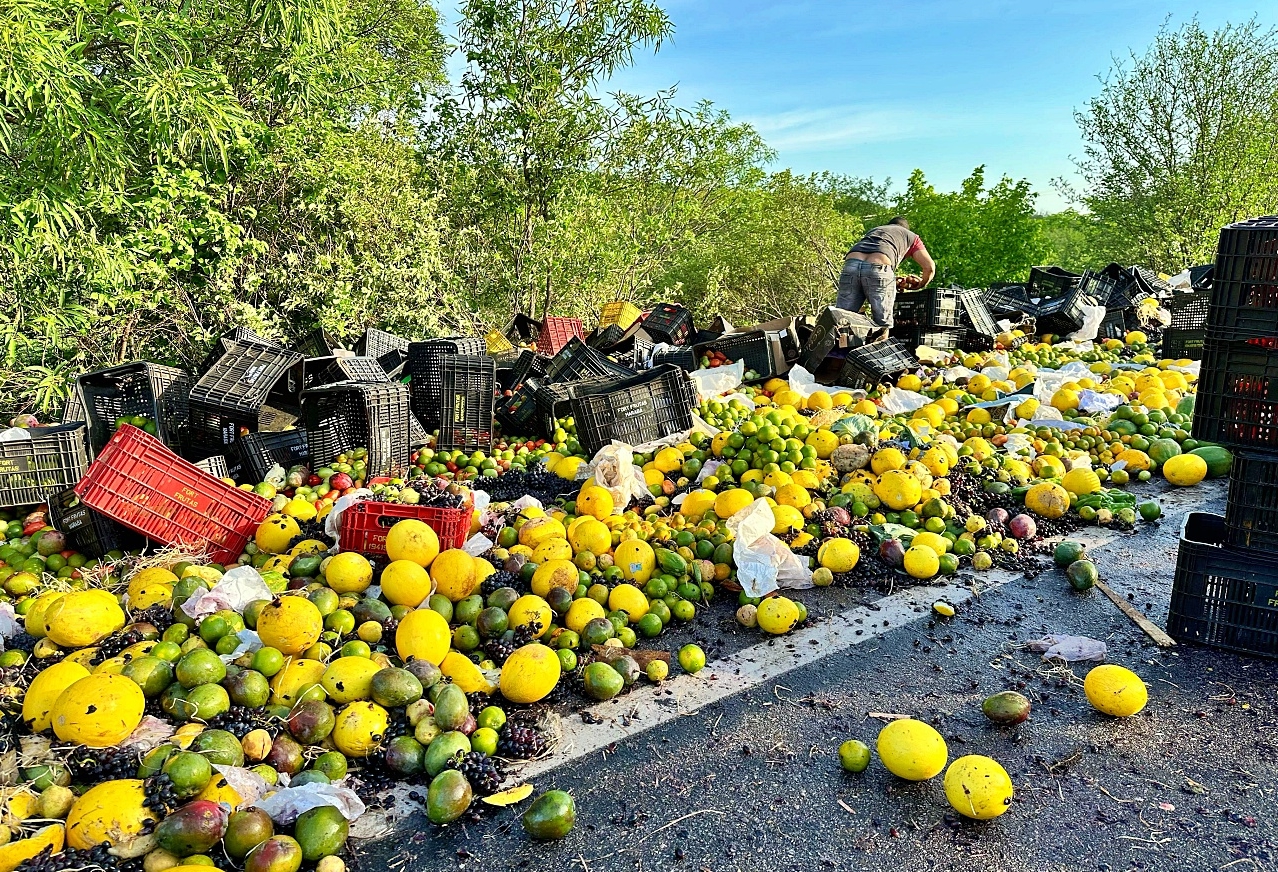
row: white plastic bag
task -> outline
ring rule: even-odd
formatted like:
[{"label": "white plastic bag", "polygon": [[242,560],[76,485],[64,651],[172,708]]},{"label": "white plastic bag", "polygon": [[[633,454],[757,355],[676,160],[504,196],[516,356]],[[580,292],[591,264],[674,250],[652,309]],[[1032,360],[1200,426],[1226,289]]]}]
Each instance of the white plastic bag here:
[{"label": "white plastic bag", "polygon": [[764,499],[757,499],[750,505],[727,520],[727,527],[734,534],[733,554],[737,569],[737,579],[748,596],[761,597],[778,589],[807,589],[812,587],[812,573],[805,560],[794,554],[787,545],[771,533],[775,520],[770,506]]},{"label": "white plastic bag", "polygon": [[589,463],[590,474],[594,477],[595,483],[609,492],[613,499],[613,514],[621,514],[634,498],[645,502],[650,496],[640,470],[635,467],[632,460],[634,451],[630,445],[616,440],[600,449]]},{"label": "white plastic bag", "polygon": [[1082,326],[1067,337],[1072,341],[1077,342],[1091,341],[1097,338],[1101,324],[1106,316],[1106,306],[1101,306],[1082,304],[1081,308],[1084,314],[1084,321]]},{"label": "white plastic bag", "polygon": [[256,569],[250,566],[239,566],[226,572],[211,590],[199,590],[182,605],[182,610],[191,618],[198,619],[224,609],[242,613],[249,603],[261,600],[273,600],[275,596]]},{"label": "white plastic bag", "polygon": [[1086,637],[1058,634],[1052,634],[1037,640],[1033,640],[1025,644],[1028,650],[1041,653],[1043,660],[1059,659],[1068,662],[1074,662],[1094,660],[1103,661],[1108,653],[1105,642]]},{"label": "white plastic bag", "polygon": [[288,825],[295,821],[303,812],[325,805],[335,806],[348,821],[355,821],[367,808],[352,789],[340,784],[321,784],[313,782],[295,787],[287,787],[255,801],[251,804],[265,811],[277,824]]},{"label": "white plastic bag", "polygon": [[720,367],[695,370],[689,374],[700,400],[705,400],[721,394],[733,391],[742,384],[745,370],[743,361],[738,360],[729,365]]},{"label": "white plastic bag", "polygon": [[343,512],[357,501],[374,496],[371,490],[363,488],[346,495],[341,496],[335,503],[324,521],[324,529],[326,534],[338,543],[333,552],[340,550],[340,519]]},{"label": "white plastic bag", "polygon": [[806,398],[816,391],[823,391],[830,394],[845,392],[857,397],[865,397],[865,389],[838,386],[834,385],[827,386],[818,383],[813,375],[802,366],[796,365],[790,369],[788,376],[789,387]]},{"label": "white plastic bag", "polygon": [[901,414],[915,411],[931,402],[931,398],[919,393],[893,387],[880,401],[883,408],[890,414]]}]

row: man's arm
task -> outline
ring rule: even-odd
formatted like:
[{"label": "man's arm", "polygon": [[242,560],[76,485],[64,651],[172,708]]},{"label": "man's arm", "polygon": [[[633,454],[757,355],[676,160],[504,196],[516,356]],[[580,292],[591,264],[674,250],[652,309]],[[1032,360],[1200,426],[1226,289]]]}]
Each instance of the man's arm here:
[{"label": "man's arm", "polygon": [[920,243],[907,257],[912,260],[921,268],[921,282],[919,287],[926,287],[935,276],[935,264],[925,246]]}]

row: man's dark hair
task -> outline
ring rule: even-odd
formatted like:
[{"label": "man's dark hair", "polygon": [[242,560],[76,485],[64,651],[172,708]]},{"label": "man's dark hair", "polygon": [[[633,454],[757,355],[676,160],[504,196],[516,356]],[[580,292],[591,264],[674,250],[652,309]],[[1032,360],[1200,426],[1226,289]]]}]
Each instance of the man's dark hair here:
[{"label": "man's dark hair", "polygon": [[908,219],[903,216],[896,216],[891,219],[890,224],[900,226],[908,230],[910,227]]}]

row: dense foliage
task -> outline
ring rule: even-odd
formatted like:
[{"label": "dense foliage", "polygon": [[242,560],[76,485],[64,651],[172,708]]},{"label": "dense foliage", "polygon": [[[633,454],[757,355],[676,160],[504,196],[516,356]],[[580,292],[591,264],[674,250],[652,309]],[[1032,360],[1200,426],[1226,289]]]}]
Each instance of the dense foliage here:
[{"label": "dense foliage", "polygon": [[[610,299],[683,301],[705,319],[720,313],[737,324],[828,305],[845,250],[868,223],[907,212],[938,260],[940,280],[972,285],[1022,277],[1033,263],[1054,260],[1076,268],[1105,262],[1111,253],[1097,238],[1167,269],[1205,258],[1217,224],[1270,203],[1271,122],[1273,37],[1249,26],[1211,35],[1192,28],[1161,35],[1148,57],[1113,77],[1085,115],[1089,215],[1036,216],[1029,184],[1003,178],[989,185],[980,167],[954,192],[937,192],[918,171],[897,194],[888,181],[771,171],[775,155],[757,133],[707,102],[683,102],[673,90],[649,95],[603,93],[611,74],[669,39],[674,26],[659,6],[644,0],[466,0],[449,41],[429,0],[259,0],[245,5],[161,0],[13,0],[0,14],[0,239],[0,304],[10,316],[0,327],[0,409],[57,413],[69,376],[138,357],[185,364],[201,357],[211,337],[237,322],[283,340],[320,326],[344,339],[375,323],[414,338],[502,325],[512,311],[590,315]],[[1174,143],[1194,159],[1140,177],[1122,155],[1119,120],[1137,98],[1200,79],[1221,112],[1168,119],[1194,122]],[[1219,71],[1244,59],[1255,74],[1227,95]],[[1197,64],[1175,59],[1178,48],[1192,49]]]}]

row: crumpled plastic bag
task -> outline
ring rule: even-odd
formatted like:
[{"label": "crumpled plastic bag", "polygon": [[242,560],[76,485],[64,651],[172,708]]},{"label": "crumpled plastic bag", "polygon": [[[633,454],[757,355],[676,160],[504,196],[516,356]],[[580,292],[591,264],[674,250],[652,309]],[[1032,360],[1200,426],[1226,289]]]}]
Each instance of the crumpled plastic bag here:
[{"label": "crumpled plastic bag", "polygon": [[213,768],[215,772],[225,778],[227,784],[239,794],[245,806],[253,805],[270,789],[270,785],[258,774],[246,768],[218,764],[214,764]]},{"label": "crumpled plastic bag", "polygon": [[353,789],[340,784],[307,783],[296,787],[290,786],[254,801],[252,805],[265,811],[276,824],[285,825],[293,823],[303,812],[325,805],[336,807],[348,821],[356,821],[367,809]]},{"label": "crumpled plastic bag", "polygon": [[1003,447],[1004,451],[1011,457],[1033,460],[1037,456],[1033,444],[1033,439],[1029,434],[1021,433],[1009,433]]},{"label": "crumpled plastic bag", "polygon": [[199,590],[181,606],[183,610],[190,618],[198,619],[223,609],[227,609],[241,613],[249,603],[260,600],[273,600],[275,596],[256,569],[250,566],[240,566],[226,572],[211,590]]},{"label": "crumpled plastic bag", "polygon": [[733,391],[741,385],[744,377],[744,361],[738,360],[729,365],[715,368],[699,369],[689,374],[700,400],[705,400],[721,394]]},{"label": "crumpled plastic bag", "polygon": [[1040,639],[1026,642],[1027,649],[1041,654],[1044,661],[1056,659],[1062,660],[1068,663],[1086,661],[1104,661],[1108,649],[1104,642],[1087,637],[1057,634],[1051,634]]},{"label": "crumpled plastic bag", "polygon": [[150,715],[145,715],[130,736],[120,743],[121,747],[135,749],[144,754],[166,742],[176,733],[176,728],[167,721]]},{"label": "crumpled plastic bag", "polygon": [[1067,382],[1094,375],[1085,363],[1074,361],[1056,370],[1040,369],[1036,376],[1034,396],[1044,405],[1050,405],[1051,400],[1057,391]]},{"label": "crumpled plastic bag", "polygon": [[33,438],[29,429],[15,427],[0,431],[0,442],[5,442],[28,441]]},{"label": "crumpled plastic bag", "polygon": [[343,512],[357,501],[374,496],[371,490],[363,488],[346,495],[341,496],[334,504],[324,522],[324,532],[338,542],[333,554],[340,549],[340,519]]},{"label": "crumpled plastic bag", "polygon": [[620,515],[633,499],[646,503],[651,497],[640,469],[636,468],[633,463],[634,448],[623,442],[614,439],[610,444],[600,449],[588,464],[589,474],[593,476],[596,484],[609,492],[614,504],[612,514]]},{"label": "crumpled plastic bag", "polygon": [[462,550],[473,557],[477,557],[483,554],[493,546],[493,541],[489,539],[482,533],[477,533],[467,539],[463,545]]},{"label": "crumpled plastic bag", "polygon": [[1127,401],[1123,397],[1113,394],[1102,393],[1088,389],[1085,389],[1079,392],[1079,401],[1078,408],[1082,411],[1089,413],[1098,412],[1108,412]]},{"label": "crumpled plastic bag", "polygon": [[846,392],[854,396],[865,397],[864,389],[832,385],[828,386],[818,383],[813,375],[802,366],[793,365],[787,374],[787,378],[790,389],[800,394],[805,398],[817,391],[822,391],[832,394],[840,392]]},{"label": "crumpled plastic bag", "polygon": [[14,637],[24,632],[24,625],[19,619],[12,605],[4,601],[0,606],[0,651],[4,651],[4,640]]},{"label": "crumpled plastic bag", "polygon": [[236,632],[238,642],[236,648],[229,654],[219,655],[223,662],[229,664],[246,653],[254,653],[263,647],[260,637],[255,630],[246,629]]},{"label": "crumpled plastic bag", "polygon": [[1081,327],[1067,336],[1068,340],[1075,342],[1083,342],[1095,340],[1098,335],[1100,326],[1106,316],[1106,307],[1102,305],[1093,305],[1083,304],[1079,307],[1083,310],[1084,321]]},{"label": "crumpled plastic bag", "polygon": [[889,414],[899,414],[913,412],[931,402],[931,398],[919,393],[898,388],[892,388],[880,401],[882,406]]},{"label": "crumpled plastic bag", "polygon": [[951,384],[956,382],[960,379],[970,379],[979,373],[964,366],[954,366],[949,368],[944,372],[943,377],[946,382]]},{"label": "crumpled plastic bag", "polygon": [[729,518],[726,524],[734,536],[733,554],[737,569],[737,579],[748,596],[761,597],[779,589],[807,589],[812,587],[812,572],[807,566],[807,561],[792,552],[787,545],[771,533],[775,520],[770,506],[764,499],[757,499],[749,506]]}]

